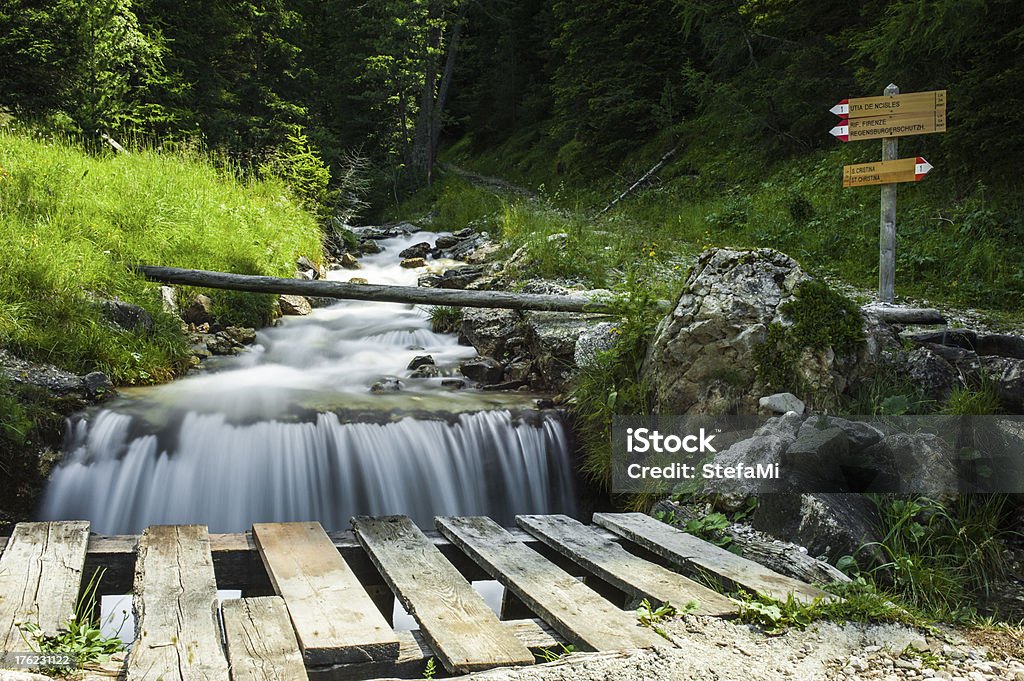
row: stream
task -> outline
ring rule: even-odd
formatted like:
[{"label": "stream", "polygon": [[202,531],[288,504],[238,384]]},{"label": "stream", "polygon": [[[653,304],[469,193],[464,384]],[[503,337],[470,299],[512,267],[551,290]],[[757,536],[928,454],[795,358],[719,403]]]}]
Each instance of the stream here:
[{"label": "stream", "polygon": [[[38,515],[41,520],[88,519],[99,534],[137,534],[151,524],[207,524],[211,533],[244,532],[255,522],[318,520],[326,530],[346,530],[353,515],[407,514],[424,530],[432,529],[435,515],[489,515],[503,525],[513,525],[515,514],[574,513],[576,508],[568,436],[556,413],[536,410],[531,394],[481,391],[469,381],[461,390],[442,384],[457,375],[459,363],[476,355],[473,348],[459,345],[455,335],[432,332],[427,310],[415,306],[344,301],[258,332],[256,346],[238,356],[207,359],[208,370],[161,386],[123,390],[118,399],[68,422],[63,462],[51,474]],[[359,276],[373,283],[413,285],[425,268],[402,269],[398,253],[415,242],[433,241],[440,235],[425,232],[378,241],[383,252],[361,258],[362,269],[330,271],[327,278],[343,281]],[[411,379],[410,361],[430,354],[442,375]],[[374,383],[400,381],[400,391],[371,392]],[[454,262],[429,260],[433,269]]]}]

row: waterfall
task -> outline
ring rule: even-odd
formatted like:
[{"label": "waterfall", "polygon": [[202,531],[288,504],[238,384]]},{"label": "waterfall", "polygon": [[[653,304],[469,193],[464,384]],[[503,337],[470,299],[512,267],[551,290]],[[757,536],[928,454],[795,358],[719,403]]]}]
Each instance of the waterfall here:
[{"label": "waterfall", "polygon": [[[437,515],[487,515],[508,526],[519,513],[574,513],[575,507],[569,445],[558,415],[534,410],[530,395],[468,389],[451,391],[443,380],[456,374],[459,362],[475,355],[474,349],[459,345],[454,335],[433,332],[424,309],[396,304],[342,302],[260,332],[253,351],[217,360],[212,370],[162,386],[131,391],[99,411],[69,421],[63,461],[52,473],[38,514],[41,519],[88,519],[96,533],[137,534],[150,524],[207,524],[213,533],[246,531],[253,522],[318,521],[328,530],[346,530],[353,515],[406,514],[426,530]],[[387,239],[382,254],[365,257],[359,275],[384,283],[413,284],[419,272],[399,267],[397,253],[413,243],[438,236],[420,234]],[[420,378],[407,369],[412,358],[430,354],[440,375]],[[400,392],[377,395],[369,388],[382,379],[401,382]],[[342,270],[330,278],[353,275]]]},{"label": "waterfall", "polygon": [[392,423],[341,423],[333,413],[319,414],[313,423],[260,422],[234,426],[221,414],[188,413],[172,436],[173,448],[163,447],[155,434],[131,438],[132,417],[113,411],[100,411],[91,422],[81,421],[72,428],[70,450],[48,485],[40,513],[43,519],[90,518],[94,531],[105,534],[137,534],[149,524],[207,524],[213,533],[245,531],[253,522],[315,520],[328,529],[347,529],[352,515],[406,514],[422,527],[430,529],[435,515],[487,515],[509,525],[517,513],[572,512],[572,478],[564,429],[555,417],[545,418],[538,427],[516,419],[506,409],[461,414],[453,422],[408,418]]}]

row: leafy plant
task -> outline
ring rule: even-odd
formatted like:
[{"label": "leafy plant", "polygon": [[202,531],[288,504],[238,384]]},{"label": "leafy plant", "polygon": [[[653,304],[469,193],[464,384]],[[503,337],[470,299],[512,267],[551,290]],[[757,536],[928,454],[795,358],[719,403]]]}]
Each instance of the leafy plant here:
[{"label": "leafy plant", "polygon": [[719,512],[713,512],[706,515],[688,520],[683,527],[684,531],[721,547],[727,547],[734,539],[724,531],[730,526],[730,518]]},{"label": "leafy plant", "polygon": [[430,657],[427,661],[422,676],[423,679],[433,679],[437,671],[434,658]]},{"label": "leafy plant", "polygon": [[568,655],[576,652],[576,646],[559,643],[560,651],[548,648],[543,648],[536,654],[538,658],[544,662],[552,662],[559,659],[565,655]]},{"label": "leafy plant", "polygon": [[664,602],[656,607],[646,598],[641,601],[636,611],[636,616],[641,626],[649,627],[664,638],[669,639],[668,635],[660,625],[669,619],[678,615],[694,611],[700,606],[694,599],[686,603],[681,614],[670,602]]},{"label": "leafy plant", "polygon": [[[27,622],[20,625],[23,637],[33,651],[40,653],[55,653],[66,654],[72,657],[78,666],[102,660],[124,649],[124,643],[116,634],[112,637],[103,636],[99,621],[95,613],[98,600],[98,587],[105,570],[100,569],[95,572],[87,584],[76,605],[75,612],[65,627],[50,635],[44,634],[36,623]],[[63,668],[43,670],[51,673],[67,674],[70,670]],[[125,613],[120,626],[128,619]]]}]

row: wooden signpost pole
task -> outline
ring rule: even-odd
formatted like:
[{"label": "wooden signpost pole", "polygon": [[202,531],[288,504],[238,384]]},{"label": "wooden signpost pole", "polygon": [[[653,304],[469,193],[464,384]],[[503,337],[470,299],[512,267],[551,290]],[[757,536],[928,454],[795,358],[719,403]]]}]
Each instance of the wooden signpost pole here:
[{"label": "wooden signpost pole", "polygon": [[[885,303],[894,303],[896,225],[896,183],[881,185],[880,244],[879,277],[879,292],[880,300]],[[898,137],[887,137],[882,140],[882,162],[896,160],[898,152]],[[885,96],[894,96],[899,94],[899,88],[894,84],[889,84],[884,91]]]}]

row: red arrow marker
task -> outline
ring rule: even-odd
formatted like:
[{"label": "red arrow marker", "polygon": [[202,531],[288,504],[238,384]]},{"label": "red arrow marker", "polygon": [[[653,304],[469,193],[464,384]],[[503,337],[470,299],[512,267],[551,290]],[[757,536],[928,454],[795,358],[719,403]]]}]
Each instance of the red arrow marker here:
[{"label": "red arrow marker", "polygon": [[844,120],[842,123],[832,128],[829,132],[839,140],[845,142],[849,142],[849,122]]},{"label": "red arrow marker", "polygon": [[828,111],[842,118],[847,118],[849,114],[849,110],[848,99],[843,99]]},{"label": "red arrow marker", "polygon": [[933,169],[933,166],[922,157],[917,157],[915,167],[915,181],[920,181],[929,171]]}]

